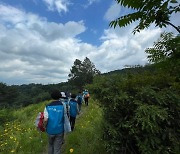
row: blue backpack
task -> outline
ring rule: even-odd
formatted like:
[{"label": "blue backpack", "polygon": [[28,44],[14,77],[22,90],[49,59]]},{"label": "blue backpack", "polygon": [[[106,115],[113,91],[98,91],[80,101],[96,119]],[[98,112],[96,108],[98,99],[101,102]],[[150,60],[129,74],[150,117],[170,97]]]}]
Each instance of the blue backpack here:
[{"label": "blue backpack", "polygon": [[77,106],[77,102],[74,100],[70,100],[69,104],[70,108],[70,116],[75,117],[76,117],[78,113]]},{"label": "blue backpack", "polygon": [[77,101],[78,104],[82,104],[82,97],[80,96],[78,96]]}]

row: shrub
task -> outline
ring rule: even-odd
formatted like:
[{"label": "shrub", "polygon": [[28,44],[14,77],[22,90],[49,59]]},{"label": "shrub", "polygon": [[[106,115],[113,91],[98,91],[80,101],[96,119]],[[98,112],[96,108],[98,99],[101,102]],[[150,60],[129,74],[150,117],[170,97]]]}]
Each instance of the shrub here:
[{"label": "shrub", "polygon": [[94,95],[98,99],[99,99],[104,110],[104,119],[106,119],[104,130],[104,138],[107,142],[106,146],[110,153],[177,153],[180,149],[179,135],[178,130],[180,130],[180,115],[179,111],[180,107],[180,94],[177,88],[180,84],[174,78],[167,74],[159,73],[146,72],[134,75],[130,74],[126,76],[117,75],[104,77],[105,76],[94,79],[93,85],[89,85],[89,89]]}]

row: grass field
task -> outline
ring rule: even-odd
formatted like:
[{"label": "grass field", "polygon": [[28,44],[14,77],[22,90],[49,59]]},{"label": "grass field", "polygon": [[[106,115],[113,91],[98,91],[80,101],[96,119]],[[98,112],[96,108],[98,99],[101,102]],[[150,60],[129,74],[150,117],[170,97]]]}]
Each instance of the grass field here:
[{"label": "grass field", "polygon": [[[35,127],[34,122],[38,113],[39,112],[43,111],[44,107],[48,102],[48,101],[45,102],[31,105],[27,107],[13,111],[14,110],[11,111],[12,117],[12,121],[5,122],[4,124],[0,126],[0,153],[3,154],[15,153],[22,154],[38,154],[42,152],[47,144],[47,138],[45,133],[42,133],[42,141],[44,142],[41,142],[41,136],[40,134]],[[10,113],[6,112],[7,116]]]},{"label": "grass field", "polygon": [[[35,127],[34,122],[38,113],[44,110],[45,105],[50,102],[46,101],[38,104],[34,104],[24,108],[13,111],[6,110],[8,112],[3,111],[8,115],[10,111],[13,119],[0,125],[0,153],[3,154],[15,153],[20,154],[38,154],[42,153],[45,154],[47,150],[47,137],[46,133],[39,133]],[[82,112],[80,114],[77,118],[75,127],[74,131],[70,133],[65,135],[65,143],[63,146],[63,154],[67,154],[72,153],[77,154],[106,154],[102,137],[102,111],[97,104],[97,102],[90,100],[89,106],[87,107],[83,104],[82,108]],[[1,110],[0,115],[1,117]],[[42,138],[42,143],[41,141]],[[70,151],[71,148],[71,152]]]}]

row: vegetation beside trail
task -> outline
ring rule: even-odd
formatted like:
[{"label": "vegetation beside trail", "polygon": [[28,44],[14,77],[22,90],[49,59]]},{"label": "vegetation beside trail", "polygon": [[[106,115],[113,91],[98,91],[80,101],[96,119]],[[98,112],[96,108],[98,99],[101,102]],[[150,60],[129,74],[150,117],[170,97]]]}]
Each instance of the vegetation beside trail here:
[{"label": "vegetation beside trail", "polygon": [[87,87],[98,101],[100,102],[103,107],[104,123],[104,138],[108,152],[113,153],[141,153],[145,154],[158,153],[171,153],[175,154],[180,152],[180,136],[179,132],[180,128],[180,79],[179,73],[180,67],[180,36],[174,36],[170,33],[163,33],[158,41],[154,43],[153,48],[149,48],[144,52],[148,53],[148,60],[153,63],[149,68],[153,66],[153,69],[146,69],[137,73],[129,72],[123,74],[114,74],[103,76],[95,77],[92,84]]},{"label": "vegetation beside trail", "polygon": [[[0,110],[0,115],[1,119],[4,119],[4,124],[0,126],[0,153],[2,154],[13,153],[24,154],[22,153],[33,154],[38,154],[42,152],[46,146],[47,144],[47,137],[45,133],[40,134],[40,133],[36,128],[34,124],[36,117],[38,113],[44,110],[44,106],[50,101],[47,101],[37,104],[30,105],[27,107],[15,110],[5,110],[7,109]],[[9,117],[6,120],[5,117]],[[41,138],[42,140],[44,142],[41,142]]]}]

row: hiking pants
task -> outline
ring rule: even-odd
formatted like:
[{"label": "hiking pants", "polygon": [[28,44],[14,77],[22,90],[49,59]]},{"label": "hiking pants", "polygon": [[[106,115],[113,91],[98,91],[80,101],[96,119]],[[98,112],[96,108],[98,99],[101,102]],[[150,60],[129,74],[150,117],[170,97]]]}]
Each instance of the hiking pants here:
[{"label": "hiking pants", "polygon": [[79,113],[81,110],[81,105],[83,104],[78,104]]},{"label": "hiking pants", "polygon": [[48,139],[49,143],[48,148],[48,154],[61,154],[61,148],[64,138],[64,133],[60,133],[62,134],[53,135],[49,135],[48,133]]},{"label": "hiking pants", "polygon": [[70,121],[71,129],[73,132],[74,129],[76,117],[74,117],[70,116]]},{"label": "hiking pants", "polygon": [[86,97],[85,99],[84,97],[85,103],[85,105],[89,106],[88,105],[88,97]]}]

